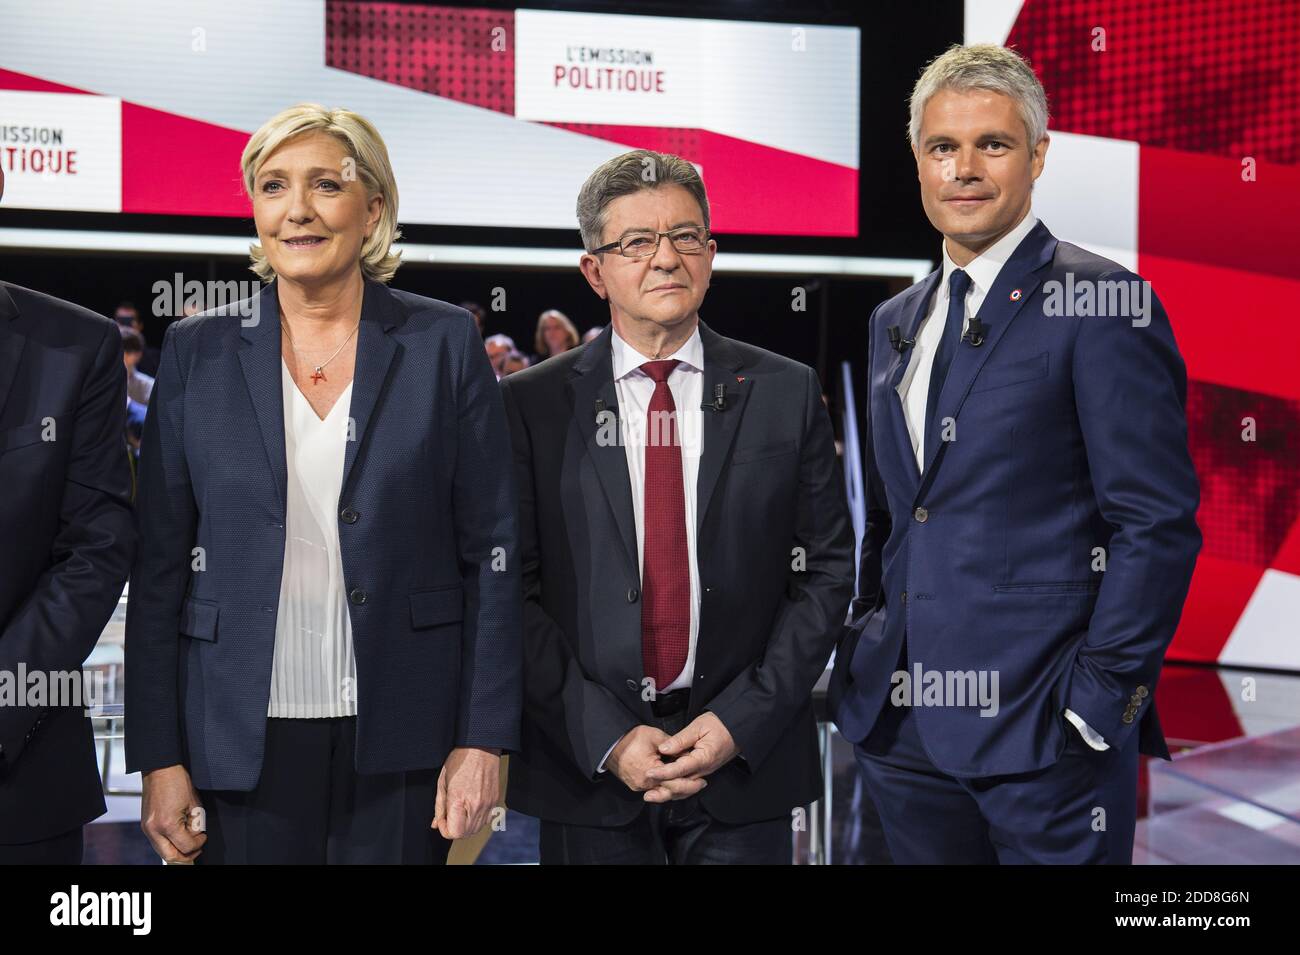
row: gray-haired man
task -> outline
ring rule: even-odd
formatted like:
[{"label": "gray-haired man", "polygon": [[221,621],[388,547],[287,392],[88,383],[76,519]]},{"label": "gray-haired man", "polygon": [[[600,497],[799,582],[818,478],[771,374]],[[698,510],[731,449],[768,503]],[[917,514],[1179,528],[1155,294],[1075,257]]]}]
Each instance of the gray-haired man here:
[{"label": "gray-haired man", "polygon": [[913,90],[910,134],[926,214],[944,237],[941,269],[878,307],[870,320],[867,522],[853,625],[837,656],[829,701],[842,735],[854,745],[895,863],[1126,863],[1132,859],[1139,750],[1168,758],[1152,695],[1188,587],[1200,540],[1195,520],[1199,492],[1187,447],[1184,369],[1166,313],[1145,286],[1145,307],[1056,312],[1052,289],[1141,292],[1145,283],[1119,265],[1056,238],[1031,213],[1032,186],[1044,167],[1048,147],[1046,94],[1027,62],[1001,46],[954,47],[930,64]]},{"label": "gray-haired man", "polygon": [[693,166],[676,157],[636,150],[610,160],[592,174],[578,197],[583,276],[609,306],[611,323],[595,340],[502,380],[519,490],[525,610],[525,711],[522,752],[512,759],[508,800],[511,807],[541,818],[542,863],[789,862],[793,817],[819,793],[820,772],[810,694],[840,630],[852,583],[853,538],[820,383],[811,368],[714,333],[698,319],[715,253],[704,186]]}]

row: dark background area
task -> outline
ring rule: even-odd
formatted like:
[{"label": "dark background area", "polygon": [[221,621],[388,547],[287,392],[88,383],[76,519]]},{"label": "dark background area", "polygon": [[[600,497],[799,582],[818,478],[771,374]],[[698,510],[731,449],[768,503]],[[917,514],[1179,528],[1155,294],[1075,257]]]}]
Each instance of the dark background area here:
[{"label": "dark background area", "polygon": [[[461,6],[556,9],[596,12],[855,26],[861,29],[859,236],[836,238],[717,235],[724,251],[852,255],[936,259],[939,239],[921,211],[913,161],[906,142],[907,96],[924,63],[962,37],[962,4],[957,0],[905,5],[862,4],[833,0],[797,3],[784,0],[711,0],[701,3],[661,2],[524,2],[481,0]],[[849,358],[859,365],[865,352],[867,318],[872,308],[908,282],[866,279],[718,274],[700,314],[716,330],[816,366],[833,397],[838,395],[838,362]],[[10,249],[0,261],[0,277],[109,314],[122,299],[134,302],[144,316],[149,344],[158,345],[171,316],[152,314],[153,284],[182,272],[185,280],[253,280],[242,260],[193,256],[25,253]],[[505,311],[490,313],[487,333],[509,333],[523,352],[530,353],[537,315],[551,306],[567,313],[581,331],[608,320],[607,310],[574,266],[570,273],[506,268],[469,269],[406,264],[391,285],[447,301],[475,300],[490,308],[495,288],[505,289]],[[110,230],[254,237],[252,218],[216,218],[6,210],[0,202],[0,226]],[[406,242],[576,248],[576,231],[402,225]],[[806,289],[806,311],[792,311],[792,288]],[[184,162],[184,151],[178,148],[176,162]]]}]

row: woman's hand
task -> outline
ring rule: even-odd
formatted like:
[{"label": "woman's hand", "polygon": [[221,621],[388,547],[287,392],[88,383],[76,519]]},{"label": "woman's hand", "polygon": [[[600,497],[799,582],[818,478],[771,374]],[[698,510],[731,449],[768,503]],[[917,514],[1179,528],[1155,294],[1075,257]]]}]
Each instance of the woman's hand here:
[{"label": "woman's hand", "polygon": [[200,853],[207,837],[201,826],[204,819],[202,805],[187,770],[181,764],[154,770],[144,774],[141,815],[141,828],[165,863],[192,863]]},{"label": "woman's hand", "polygon": [[438,781],[433,826],[448,840],[468,837],[479,831],[486,823],[500,796],[500,749],[456,748],[450,753],[441,770]]}]

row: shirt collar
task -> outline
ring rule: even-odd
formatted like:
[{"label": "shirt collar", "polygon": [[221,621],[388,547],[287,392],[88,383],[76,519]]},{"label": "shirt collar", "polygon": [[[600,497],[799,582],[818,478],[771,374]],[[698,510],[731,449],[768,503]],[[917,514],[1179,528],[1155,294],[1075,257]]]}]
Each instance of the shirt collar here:
[{"label": "shirt collar", "polygon": [[[616,330],[611,328],[611,338],[613,378],[616,382],[638,371],[641,365],[652,360],[645,357],[619,336]],[[698,323],[691,336],[675,353],[663,359],[677,359],[681,364],[698,371],[703,371],[703,348]]]},{"label": "shirt collar", "polygon": [[[978,289],[981,295],[987,294],[1002,268],[1020,244],[1039,221],[1030,211],[1014,228],[966,265],[962,267],[971,278],[973,286]],[[943,284],[946,289],[952,272],[960,267],[950,258],[945,240],[941,242],[943,263]]]}]

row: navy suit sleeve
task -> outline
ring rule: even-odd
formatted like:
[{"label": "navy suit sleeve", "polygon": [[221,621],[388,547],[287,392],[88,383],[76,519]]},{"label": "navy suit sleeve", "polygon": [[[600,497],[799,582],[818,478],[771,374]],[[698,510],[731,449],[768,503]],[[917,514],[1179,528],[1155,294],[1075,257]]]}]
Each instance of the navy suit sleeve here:
[{"label": "navy suit sleeve", "polygon": [[463,312],[464,325],[458,394],[458,428],[453,496],[453,510],[466,603],[463,621],[459,705],[455,742],[458,746],[518,750],[522,700],[522,658],[520,578],[514,489],[510,465],[510,446],[501,396],[492,370],[471,318]]},{"label": "navy suit sleeve", "polygon": [[126,770],[145,772],[182,763],[178,675],[180,610],[189,584],[197,524],[197,510],[184,449],[184,417],[185,383],[172,326],[167,330],[161,349],[160,367],[146,418],[137,474],[137,526],[140,544],[131,576],[126,629],[125,668],[131,677],[125,682]]},{"label": "navy suit sleeve", "polygon": [[[125,443],[126,389],[120,337],[114,327],[105,323],[72,420],[54,433],[53,440],[72,442],[61,502],[59,530],[49,553],[49,565],[30,595],[6,623],[0,637],[0,671],[15,672],[20,661],[30,670],[76,672],[94,648],[120,597],[136,544],[130,505],[131,480]],[[32,707],[0,706],[0,762],[15,763],[44,712]],[[23,546],[23,541],[7,541],[5,547]]]},{"label": "navy suit sleeve", "polygon": [[801,707],[806,705],[842,630],[846,608],[852,596],[853,564],[853,534],[829,416],[821,400],[821,389],[816,374],[808,368],[804,401],[804,430],[798,499],[791,502],[796,511],[795,537],[791,547],[801,547],[806,558],[805,572],[791,572],[789,587],[779,606],[763,657],[745,669],[706,705],[729,730],[749,770],[757,769]]},{"label": "navy suit sleeve", "polygon": [[604,686],[589,679],[573,653],[560,626],[547,613],[541,603],[540,554],[537,525],[537,506],[533,475],[531,439],[508,379],[502,379],[501,386],[509,423],[519,510],[520,552],[524,598],[525,693],[532,724],[541,728],[587,777],[594,778],[607,750],[640,721]]},{"label": "navy suit sleeve", "polygon": [[876,328],[876,316],[882,306],[878,306],[873,312],[868,327],[867,384],[868,392],[867,411],[861,432],[864,436],[865,523],[858,570],[856,595],[851,605],[850,613],[853,629],[857,630],[863,617],[876,606],[881,595],[883,568],[883,553],[892,529],[892,523],[884,488],[875,461],[870,399],[872,356],[870,351]]},{"label": "navy suit sleeve", "polygon": [[[1072,370],[1076,404],[1091,478],[1100,512],[1113,529],[1106,555],[1106,567],[1086,638],[1075,661],[1066,705],[1113,746],[1121,745],[1139,721],[1124,722],[1123,715],[1138,686],[1146,687],[1145,705],[1149,705],[1166,649],[1174,635],[1202,539],[1195,520],[1200,493],[1188,449],[1185,409],[1186,372],[1164,309],[1152,293],[1150,323],[1112,316],[1080,319]],[[1133,273],[1111,273],[1102,280],[1140,282]]]}]

